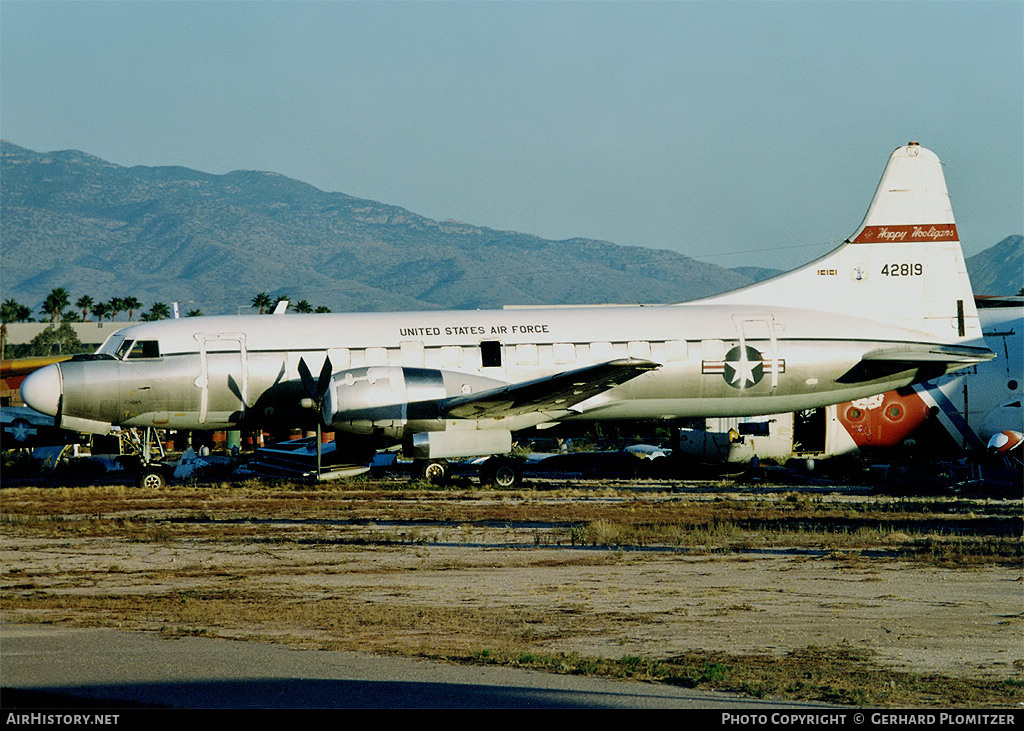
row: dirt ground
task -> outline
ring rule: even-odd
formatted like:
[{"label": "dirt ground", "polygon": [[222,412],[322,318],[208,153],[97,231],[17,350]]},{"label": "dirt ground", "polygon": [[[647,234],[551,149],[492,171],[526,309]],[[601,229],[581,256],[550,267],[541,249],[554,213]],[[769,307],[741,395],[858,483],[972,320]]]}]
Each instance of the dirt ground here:
[{"label": "dirt ground", "polygon": [[[496,549],[478,545],[440,545],[347,551],[340,557],[328,550],[279,547],[138,546],[85,538],[71,545],[40,541],[13,547],[1,544],[3,565],[40,576],[40,561],[52,577],[51,589],[60,590],[61,574],[96,577],[89,586],[64,589],[72,593],[162,592],[176,588],[221,585],[200,576],[231,576],[234,589],[255,585],[286,595],[328,596],[339,591],[366,601],[418,605],[552,610],[574,614],[587,624],[587,632],[548,642],[548,650],[615,658],[625,655],[667,656],[693,649],[715,649],[729,653],[784,653],[801,647],[846,644],[875,651],[895,667],[965,677],[1019,675],[1024,653],[1021,571],[995,567],[965,571],[925,568],[894,562],[848,561],[827,557],[774,555],[689,557],[652,553],[581,553],[581,549]],[[289,634],[317,640],[316,627],[294,626]],[[219,636],[246,636],[250,630],[219,628]],[[174,577],[159,578],[160,569],[173,569]]]},{"label": "dirt ground", "polygon": [[[214,514],[219,525],[244,525],[262,540],[221,540],[172,528],[185,523],[179,510],[141,510],[104,514],[104,520],[174,518],[148,539],[118,535],[28,535],[7,525],[0,537],[3,591],[86,596],[162,596],[177,591],[231,591],[312,601],[338,597],[367,606],[493,610],[542,617],[535,636],[546,651],[614,658],[632,655],[665,657],[691,650],[781,654],[804,647],[845,645],[875,651],[880,661],[895,668],[961,677],[1020,677],[1024,656],[1024,567],[997,565],[952,568],[852,551],[794,549],[782,546],[727,553],[704,553],[654,546],[632,549],[574,545],[554,539],[548,528],[524,521],[424,522],[376,520],[316,520],[222,512],[209,500],[203,509],[204,521]],[[279,615],[265,625],[210,622],[205,635],[244,638],[279,636],[293,644],[312,646],[329,638],[332,630],[297,614],[293,621]],[[49,621],[61,613],[12,609],[8,603],[0,617],[4,622]],[[165,620],[142,612],[117,626],[166,631]],[[411,629],[393,639],[408,648],[411,633],[431,631]],[[465,652],[480,650],[480,638],[467,636]],[[461,642],[456,633],[446,639],[454,650]]]}]

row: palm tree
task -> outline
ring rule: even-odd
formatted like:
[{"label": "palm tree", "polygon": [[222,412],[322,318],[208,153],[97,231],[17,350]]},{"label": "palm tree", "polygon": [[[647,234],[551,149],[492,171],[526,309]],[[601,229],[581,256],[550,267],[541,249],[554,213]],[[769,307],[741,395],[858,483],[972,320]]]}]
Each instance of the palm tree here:
[{"label": "palm tree", "polygon": [[168,319],[170,316],[170,310],[167,304],[162,302],[157,302],[153,304],[148,312],[142,315],[141,319],[144,321],[153,321],[163,319]]},{"label": "palm tree", "polygon": [[103,318],[108,314],[109,310],[107,303],[103,302],[96,302],[92,308],[92,314],[97,317],[97,322],[102,322]]},{"label": "palm tree", "polygon": [[297,313],[309,313],[313,312],[313,307],[307,300],[303,299],[294,304],[294,311]]},{"label": "palm tree", "polygon": [[141,308],[141,303],[135,296],[130,296],[122,299],[122,304],[129,314],[129,321],[132,321],[134,311]]},{"label": "palm tree", "polygon": [[28,321],[31,315],[31,308],[18,302],[13,299],[7,299],[0,307],[0,320],[5,323],[12,322],[23,322]]},{"label": "palm tree", "polygon": [[252,307],[259,307],[259,314],[265,314],[266,308],[270,307],[273,301],[267,292],[261,292],[252,299]]},{"label": "palm tree", "polygon": [[186,317],[194,317],[203,316],[202,310],[198,309],[192,309],[187,313]]},{"label": "palm tree", "polygon": [[70,296],[65,288],[59,287],[53,289],[44,301],[42,308],[44,313],[50,316],[50,320],[51,324],[55,324],[60,321],[60,315],[68,305],[70,301]]},{"label": "palm tree", "polygon": [[92,297],[88,295],[83,295],[75,301],[75,306],[81,310],[82,314],[82,321],[86,320],[94,304],[94,301]]},{"label": "palm tree", "polygon": [[331,311],[329,307],[322,305],[315,307],[315,312],[318,313],[330,313]]},{"label": "palm tree", "polygon": [[114,297],[108,301],[108,307],[111,321],[115,320],[117,315],[122,311],[126,309],[124,302],[124,298]]}]

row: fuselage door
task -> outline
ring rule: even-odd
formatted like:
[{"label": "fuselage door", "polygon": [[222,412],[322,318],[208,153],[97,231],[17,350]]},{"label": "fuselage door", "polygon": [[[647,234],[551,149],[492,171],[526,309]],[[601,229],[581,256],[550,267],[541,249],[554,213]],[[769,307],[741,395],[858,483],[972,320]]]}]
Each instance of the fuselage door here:
[{"label": "fuselage door", "polygon": [[739,340],[738,357],[743,377],[747,379],[748,386],[756,383],[767,375],[771,389],[777,387],[780,373],[783,369],[782,362],[779,358],[778,347],[774,318],[772,315],[752,317],[734,316]]},{"label": "fuselage door", "polygon": [[194,336],[199,346],[199,374],[194,383],[200,390],[199,423],[206,423],[212,410],[225,418],[238,411],[236,421],[244,414],[248,405],[248,372],[245,333],[199,333]]}]

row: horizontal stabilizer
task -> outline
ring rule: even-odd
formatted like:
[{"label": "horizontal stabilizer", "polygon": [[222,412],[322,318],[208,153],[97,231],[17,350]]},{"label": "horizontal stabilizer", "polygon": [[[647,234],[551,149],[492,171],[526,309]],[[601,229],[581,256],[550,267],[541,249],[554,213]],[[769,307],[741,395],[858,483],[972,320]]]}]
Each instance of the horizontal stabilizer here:
[{"label": "horizontal stabilizer", "polygon": [[564,410],[660,366],[655,363],[642,360],[622,359],[562,373],[523,383],[506,386],[474,394],[447,399],[442,405],[442,411],[446,417],[471,419],[508,417],[530,412],[554,410]]},{"label": "horizontal stabilizer", "polygon": [[869,352],[861,358],[866,361],[895,361],[909,363],[943,363],[954,365],[968,366],[990,360],[995,357],[995,353],[986,348],[966,346],[932,345],[923,347],[889,348]]},{"label": "horizontal stabilizer", "polygon": [[995,353],[983,347],[936,345],[928,346],[912,346],[881,349],[866,353],[858,364],[836,380],[841,383],[861,383],[887,377],[906,371],[918,371],[914,382],[922,382],[968,366],[987,361],[995,357]]}]

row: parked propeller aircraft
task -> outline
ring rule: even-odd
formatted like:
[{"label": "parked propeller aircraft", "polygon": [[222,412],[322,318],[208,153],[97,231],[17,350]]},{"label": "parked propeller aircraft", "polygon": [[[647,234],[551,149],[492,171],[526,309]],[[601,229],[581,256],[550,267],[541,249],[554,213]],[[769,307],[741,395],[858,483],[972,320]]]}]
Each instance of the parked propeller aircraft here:
[{"label": "parked propeller aircraft", "polygon": [[674,305],[432,312],[200,317],[141,323],[115,332],[95,353],[35,371],[21,387],[23,401],[68,429],[104,434],[114,425],[199,430],[320,426],[334,430],[355,461],[368,458],[363,449],[401,441],[406,455],[439,472],[447,458],[490,455],[481,472],[487,481],[513,482],[516,468],[508,459],[514,432],[567,420],[655,419],[764,414],[803,410],[863,398],[920,382],[995,357],[984,344],[941,166],[935,154],[912,142],[891,155],[864,220],[851,238],[827,256],[785,275],[726,295]]},{"label": "parked propeller aircraft", "polygon": [[27,407],[14,407],[2,406],[0,410],[0,449],[4,450],[65,444],[73,442],[77,435],[55,428],[53,418],[39,413]]}]

